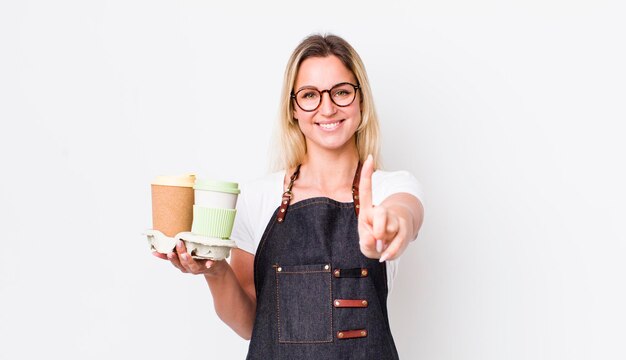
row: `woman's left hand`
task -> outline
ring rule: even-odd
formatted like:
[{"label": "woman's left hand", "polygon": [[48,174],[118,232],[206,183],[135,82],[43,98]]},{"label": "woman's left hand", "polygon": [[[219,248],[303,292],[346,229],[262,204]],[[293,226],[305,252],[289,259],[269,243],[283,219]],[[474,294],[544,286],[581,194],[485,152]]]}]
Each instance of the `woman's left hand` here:
[{"label": "woman's left hand", "polygon": [[410,241],[414,239],[421,224],[422,212],[421,204],[418,199],[408,193],[398,193],[390,196],[378,206],[372,206],[372,189],[373,159],[370,155],[364,163],[362,167],[359,185],[359,194],[360,206],[358,220],[358,226],[360,250],[367,258],[380,259],[380,262],[396,259],[404,252]]}]

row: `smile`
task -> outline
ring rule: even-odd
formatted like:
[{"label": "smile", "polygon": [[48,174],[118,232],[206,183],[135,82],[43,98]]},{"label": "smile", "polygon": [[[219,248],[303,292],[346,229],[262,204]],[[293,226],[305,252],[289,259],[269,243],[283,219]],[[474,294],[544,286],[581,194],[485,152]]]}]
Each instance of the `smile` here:
[{"label": "smile", "polygon": [[340,120],[335,122],[329,123],[315,123],[318,125],[323,129],[326,130],[333,130],[337,128],[344,120]]}]

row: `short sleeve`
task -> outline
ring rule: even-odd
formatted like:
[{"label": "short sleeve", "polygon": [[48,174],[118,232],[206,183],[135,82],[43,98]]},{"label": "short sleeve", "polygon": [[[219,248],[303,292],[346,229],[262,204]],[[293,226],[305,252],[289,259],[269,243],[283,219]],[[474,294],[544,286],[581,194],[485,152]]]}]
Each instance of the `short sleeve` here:
[{"label": "short sleeve", "polygon": [[238,248],[254,255],[256,248],[254,238],[254,233],[250,217],[250,211],[248,205],[246,188],[242,184],[241,192],[238,199],[236,208],[237,210],[231,236],[231,239],[234,240]]},{"label": "short sleeve", "polygon": [[[413,195],[423,204],[424,197],[422,187],[418,180],[412,174],[407,171],[398,171],[390,172],[378,170],[372,176],[372,201],[374,205],[378,205],[384,201],[387,197],[397,193],[407,193]],[[397,274],[400,258],[393,260],[386,261],[388,288],[390,292],[393,288],[394,280]]]},{"label": "short sleeve", "polygon": [[423,190],[421,185],[417,179],[412,174],[407,171],[397,171],[391,172],[378,170],[372,175],[372,200],[375,206],[381,203],[388,197],[396,193],[407,193],[412,195],[419,199],[423,204]]},{"label": "short sleeve", "polygon": [[237,247],[254,255],[259,244],[265,229],[275,210],[280,203],[284,176],[284,171],[273,173],[263,177],[241,184],[241,193],[238,199],[237,206],[237,212],[234,223],[231,239],[235,241]]}]

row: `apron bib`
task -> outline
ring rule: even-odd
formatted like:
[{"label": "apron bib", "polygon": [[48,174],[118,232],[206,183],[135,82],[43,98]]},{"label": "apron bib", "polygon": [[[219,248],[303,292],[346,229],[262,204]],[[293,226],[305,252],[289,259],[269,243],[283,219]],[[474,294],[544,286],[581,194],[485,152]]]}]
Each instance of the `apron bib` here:
[{"label": "apron bib", "polygon": [[293,175],[279,207],[275,212],[266,228],[255,255],[254,272],[257,300],[256,316],[247,360],[332,360],[355,359],[390,360],[399,359],[389,327],[386,303],[388,291],[387,286],[386,265],[375,259],[368,259],[360,252],[357,226],[358,206],[358,186],[361,165],[359,163],[353,185],[353,203],[344,203],[323,197],[309,198],[290,206],[291,188],[299,173],[299,167]]}]

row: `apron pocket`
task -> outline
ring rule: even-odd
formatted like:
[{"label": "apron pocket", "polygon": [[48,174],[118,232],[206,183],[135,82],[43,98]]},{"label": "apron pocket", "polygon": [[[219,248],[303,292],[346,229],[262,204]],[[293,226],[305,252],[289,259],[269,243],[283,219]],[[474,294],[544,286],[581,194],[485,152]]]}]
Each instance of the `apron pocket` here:
[{"label": "apron pocket", "polygon": [[332,305],[331,272],[329,264],[311,265],[275,266],[276,276],[276,282],[278,338],[280,343],[317,343],[333,341],[332,326]]}]

